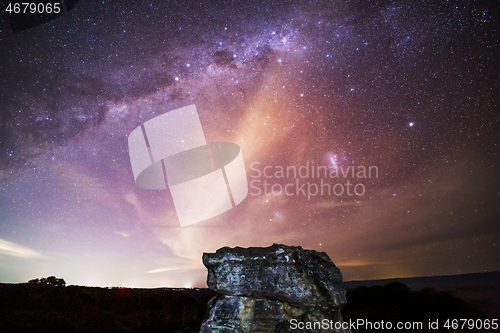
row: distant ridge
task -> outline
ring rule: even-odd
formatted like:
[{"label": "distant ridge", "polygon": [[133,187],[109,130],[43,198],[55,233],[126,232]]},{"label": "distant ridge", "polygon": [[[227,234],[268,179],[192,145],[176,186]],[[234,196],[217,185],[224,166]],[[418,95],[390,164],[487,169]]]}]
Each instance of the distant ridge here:
[{"label": "distant ridge", "polygon": [[450,288],[477,287],[489,287],[500,288],[500,272],[484,272],[482,273],[475,273],[456,275],[441,276],[421,277],[403,278],[383,279],[379,280],[351,281],[344,282],[345,287],[348,289],[364,286],[368,287],[377,285],[382,286],[395,281],[403,283],[413,289],[428,288],[434,288],[438,289],[443,288],[447,289]]}]

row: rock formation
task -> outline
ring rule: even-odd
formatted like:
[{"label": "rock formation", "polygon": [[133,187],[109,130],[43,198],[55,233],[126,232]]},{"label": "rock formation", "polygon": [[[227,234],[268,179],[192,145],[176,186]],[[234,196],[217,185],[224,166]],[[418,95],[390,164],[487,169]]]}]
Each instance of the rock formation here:
[{"label": "rock formation", "polygon": [[347,303],[340,270],[335,266],[326,253],[278,244],[265,248],[234,248],[224,247],[213,253],[203,253],[203,262],[208,270],[207,284],[209,288],[220,293],[209,302],[206,318],[202,325],[200,333],[232,333],[319,332],[351,332],[342,328],[341,308]]}]

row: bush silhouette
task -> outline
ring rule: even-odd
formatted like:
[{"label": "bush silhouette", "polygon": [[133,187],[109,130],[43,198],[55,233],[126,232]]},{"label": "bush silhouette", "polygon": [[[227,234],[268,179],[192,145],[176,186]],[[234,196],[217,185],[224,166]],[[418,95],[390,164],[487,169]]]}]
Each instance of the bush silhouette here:
[{"label": "bush silhouette", "polygon": [[50,276],[46,278],[37,279],[39,278],[33,279],[28,281],[28,284],[35,285],[46,285],[60,287],[65,287],[66,283],[64,279],[60,278],[56,278],[55,276]]}]

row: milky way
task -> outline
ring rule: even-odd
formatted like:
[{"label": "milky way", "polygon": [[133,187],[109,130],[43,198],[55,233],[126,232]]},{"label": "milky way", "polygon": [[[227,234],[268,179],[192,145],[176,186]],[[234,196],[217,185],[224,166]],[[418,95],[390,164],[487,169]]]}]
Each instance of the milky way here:
[{"label": "milky way", "polygon": [[[498,5],[493,2],[334,1],[282,2],[134,2],[81,0],[75,8],[60,18],[31,29],[12,34],[7,20],[2,20],[0,40],[0,282],[21,282],[51,275],[64,278],[68,284],[145,287],[168,286],[205,286],[206,271],[201,262],[201,255],[223,246],[265,246],[281,242],[326,252],[341,269],[346,280],[454,274],[500,270],[499,171],[499,102]],[[255,189],[234,209],[196,225],[181,228],[168,190],[145,190],[135,185],[128,155],[127,136],[135,127],[158,115],[193,103],[197,107],[207,140],[235,142],[241,147],[249,181],[274,183],[274,191],[257,194]],[[275,175],[278,166],[304,166],[343,170],[376,167],[377,176],[329,178]],[[289,184],[321,184],[322,180],[332,185],[363,184],[364,194],[303,194],[293,185],[293,196],[279,191]]]}]

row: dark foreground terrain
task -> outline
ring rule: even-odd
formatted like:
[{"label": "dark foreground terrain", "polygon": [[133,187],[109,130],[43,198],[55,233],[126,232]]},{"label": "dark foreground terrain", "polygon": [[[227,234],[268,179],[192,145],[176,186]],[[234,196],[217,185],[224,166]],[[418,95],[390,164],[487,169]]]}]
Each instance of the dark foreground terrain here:
[{"label": "dark foreground terrain", "polygon": [[[348,297],[348,303],[355,304],[355,293],[362,293],[365,289],[357,287],[372,287],[371,290],[376,293],[379,288],[393,282],[398,282],[407,286],[416,294],[429,294],[441,295],[450,294],[466,302],[471,307],[481,315],[486,318],[492,319],[497,318],[500,322],[500,272],[487,272],[480,273],[446,276],[405,278],[381,280],[361,281],[351,281],[345,283],[345,287],[350,291],[351,297]],[[496,331],[500,332],[500,328]]]},{"label": "dark foreground terrain", "polygon": [[[189,333],[198,331],[205,314],[207,301],[216,294],[209,289],[150,289],[106,288],[21,284],[0,284],[0,332],[180,332]],[[373,321],[421,321],[425,323],[438,318],[442,324],[447,319],[459,318],[478,319],[500,319],[500,273],[486,273],[448,277],[419,278],[392,280],[346,282],[348,304],[342,310],[345,321],[361,319]],[[431,332],[454,332],[442,328]],[[420,332],[431,331],[424,328]],[[491,329],[487,332],[500,331]]]},{"label": "dark foreground terrain", "polygon": [[144,332],[198,332],[205,313],[207,300],[216,294],[208,289],[191,290],[173,289],[157,289],[103,288],[74,286],[62,287],[21,284],[0,284],[0,332]]}]

